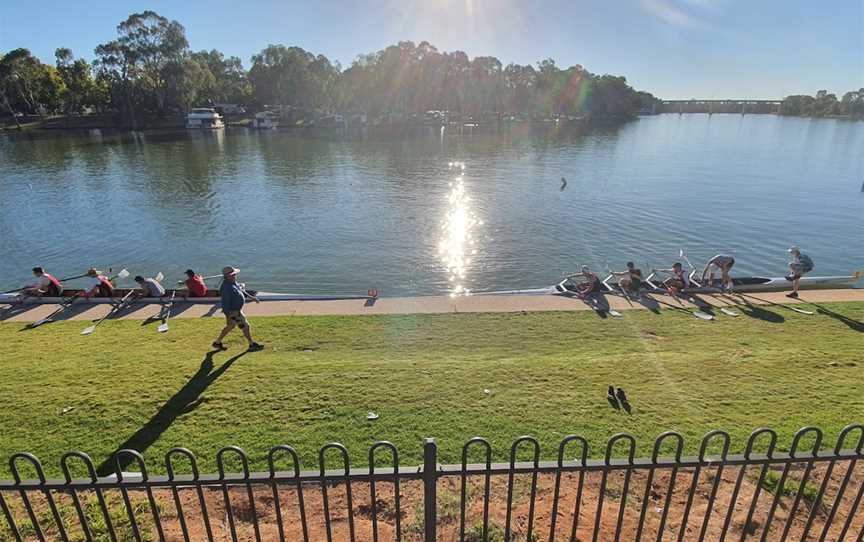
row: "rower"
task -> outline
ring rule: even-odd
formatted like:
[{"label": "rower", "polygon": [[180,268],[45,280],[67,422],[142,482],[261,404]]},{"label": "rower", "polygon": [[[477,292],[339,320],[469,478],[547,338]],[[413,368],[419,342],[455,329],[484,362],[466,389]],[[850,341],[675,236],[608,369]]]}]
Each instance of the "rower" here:
[{"label": "rower", "polygon": [[627,270],[621,272],[609,271],[614,276],[618,276],[623,277],[618,281],[619,286],[623,292],[630,292],[636,294],[638,294],[642,286],[643,281],[643,277],[641,269],[636,268],[634,262],[630,261],[626,263]]},{"label": "rower", "polygon": [[671,293],[675,294],[679,291],[690,288],[691,286],[690,280],[688,275],[684,270],[682,265],[679,261],[673,264],[672,269],[656,269],[655,272],[663,272],[673,275],[664,281],[664,285],[669,289]]},{"label": "rower", "polygon": [[601,282],[596,274],[592,272],[588,266],[583,265],[580,273],[575,274],[568,276],[568,280],[572,280],[572,278],[577,277],[583,279],[581,283],[576,284],[576,293],[581,297],[587,297],[593,294],[602,292]]},{"label": "rower", "polygon": [[731,292],[733,288],[733,282],[730,275],[731,270],[735,263],[734,256],[719,254],[708,260],[704,268],[701,277],[701,282],[703,286],[713,287],[715,271],[718,270],[721,272],[721,290]]},{"label": "rower", "polygon": [[139,275],[134,277],[135,282],[139,284],[142,291],[135,296],[140,298],[143,297],[157,298],[165,296],[166,290],[155,278],[145,278]]},{"label": "rower", "polygon": [[63,290],[62,283],[56,278],[44,271],[44,268],[37,266],[32,269],[33,275],[37,278],[37,282],[29,286],[24,289],[24,294],[29,296],[42,297],[61,297]]},{"label": "rower", "polygon": [[193,269],[187,269],[185,272],[188,278],[184,283],[188,291],[185,297],[207,297],[208,289],[204,281],[204,279],[200,274],[196,274]]},{"label": "rower", "polygon": [[114,286],[110,279],[105,276],[98,270],[94,268],[90,268],[85,275],[89,278],[85,289],[84,297],[114,297]]},{"label": "rower", "polygon": [[793,291],[785,296],[792,298],[798,298],[798,291],[801,277],[813,270],[814,266],[812,259],[801,251],[797,246],[793,246],[788,249],[793,258],[789,265],[790,275],[785,277],[792,282]]}]

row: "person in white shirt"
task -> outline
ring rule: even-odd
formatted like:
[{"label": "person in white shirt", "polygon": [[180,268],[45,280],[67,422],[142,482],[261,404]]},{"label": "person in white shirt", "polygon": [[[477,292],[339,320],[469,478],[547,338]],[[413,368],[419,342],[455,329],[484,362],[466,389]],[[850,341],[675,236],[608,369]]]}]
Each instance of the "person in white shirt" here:
[{"label": "person in white shirt", "polygon": [[701,281],[704,286],[713,287],[714,281],[715,270],[721,271],[721,287],[727,291],[732,291],[733,286],[733,282],[730,275],[731,270],[735,263],[734,257],[722,254],[716,255],[707,262],[701,276]]},{"label": "person in white shirt", "polygon": [[141,288],[141,292],[137,297],[161,297],[165,295],[165,288],[157,281],[153,278],[145,278],[141,276],[137,276],[133,279],[138,283]]}]

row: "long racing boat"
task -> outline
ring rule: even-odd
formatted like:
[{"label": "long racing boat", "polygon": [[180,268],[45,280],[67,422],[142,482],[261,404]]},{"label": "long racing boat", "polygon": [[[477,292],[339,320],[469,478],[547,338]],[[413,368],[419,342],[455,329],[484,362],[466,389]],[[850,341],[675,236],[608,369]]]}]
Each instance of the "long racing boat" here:
[{"label": "long racing boat", "polygon": [[[791,290],[791,281],[783,277],[733,277],[733,292],[766,292]],[[577,282],[569,278],[565,278],[559,282],[548,287],[517,290],[475,292],[469,295],[548,295],[571,296],[577,294],[576,286]],[[858,272],[849,276],[827,276],[801,277],[799,285],[800,290],[853,288],[864,276]],[[716,278],[711,285],[692,282],[693,286],[679,292],[684,294],[713,293],[721,293],[721,280]],[[661,281],[653,273],[644,279],[642,292],[649,293],[661,293],[667,290]],[[620,288],[612,281],[614,276],[610,275],[600,281],[602,293],[609,293],[620,292]]]},{"label": "long racing boat", "polygon": [[[116,304],[130,292],[140,292],[140,289],[115,288],[113,297],[81,297],[85,290],[78,289],[65,289],[61,297],[45,297],[23,296],[15,293],[5,294],[0,294],[0,303],[7,304],[23,303],[28,304],[58,304],[70,301],[74,299],[76,304]],[[329,295],[281,293],[246,290],[250,297],[262,301],[320,301],[343,300],[367,300],[376,298],[375,291],[365,295]],[[183,297],[189,293],[184,289],[167,289],[165,296],[160,298],[146,297],[139,298],[134,301],[142,304],[152,303],[156,304],[170,302],[173,293],[175,302],[202,304],[210,304],[217,303],[220,298],[218,290],[209,290],[207,296],[201,297]]]}]

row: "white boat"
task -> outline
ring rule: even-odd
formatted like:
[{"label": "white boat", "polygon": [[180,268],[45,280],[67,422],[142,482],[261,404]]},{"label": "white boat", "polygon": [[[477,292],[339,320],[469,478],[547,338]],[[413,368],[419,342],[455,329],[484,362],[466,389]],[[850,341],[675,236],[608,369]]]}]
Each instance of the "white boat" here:
[{"label": "white boat", "polygon": [[[766,292],[791,290],[791,281],[783,277],[738,277],[733,279],[733,292]],[[799,286],[799,290],[832,289],[853,288],[864,276],[857,273],[849,276],[827,276],[801,277]],[[576,283],[568,277],[556,284],[543,288],[482,292],[474,292],[469,295],[559,295],[568,296],[576,294]],[[693,287],[684,290],[680,293],[721,293],[721,279],[715,279],[713,285],[700,285],[693,281]],[[647,293],[655,292],[659,293],[667,291],[653,273],[643,280],[643,291]],[[620,288],[613,282],[614,276],[610,275],[600,281],[604,293],[620,292]]]},{"label": "white boat", "polygon": [[[59,304],[75,299],[74,304],[115,304],[127,294],[131,292],[140,292],[140,289],[115,288],[113,297],[96,297],[84,298],[78,297],[84,292],[79,289],[65,289],[61,297],[41,297],[21,296],[15,293],[0,294],[0,304]],[[270,301],[322,301],[345,300],[368,300],[378,298],[374,291],[366,295],[326,295],[266,292],[251,290],[246,291],[261,302]],[[206,297],[191,297],[187,299],[182,298],[188,291],[183,289],[172,290],[168,289],[165,297],[161,298],[146,297],[138,299],[134,302],[141,304],[151,304],[168,303],[174,292],[176,303],[211,304],[218,303],[220,299],[218,290],[210,290]]]},{"label": "white boat", "polygon": [[225,128],[224,122],[222,117],[214,108],[194,108],[186,115],[186,125],[187,129],[200,129],[204,130]]},{"label": "white boat", "polygon": [[279,126],[279,115],[271,111],[265,111],[254,114],[256,115],[252,123],[252,128],[259,129],[277,129]]}]

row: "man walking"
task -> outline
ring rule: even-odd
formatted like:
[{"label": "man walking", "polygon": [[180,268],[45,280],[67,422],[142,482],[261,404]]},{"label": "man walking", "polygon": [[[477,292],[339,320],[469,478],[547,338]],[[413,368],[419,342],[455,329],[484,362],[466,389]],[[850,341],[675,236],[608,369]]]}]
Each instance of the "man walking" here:
[{"label": "man walking", "polygon": [[245,315],[242,310],[245,303],[245,296],[241,285],[235,281],[240,269],[228,266],[223,269],[223,282],[220,288],[221,306],[226,318],[226,324],[216,341],[211,344],[216,350],[227,350],[222,341],[235,326],[240,328],[248,342],[250,351],[261,351],[264,347],[252,339],[250,327]]}]

